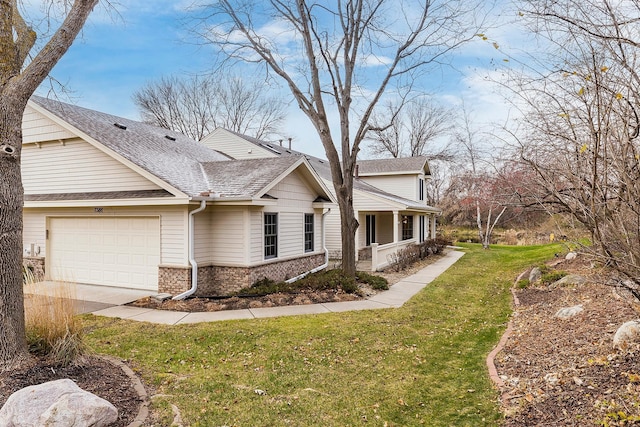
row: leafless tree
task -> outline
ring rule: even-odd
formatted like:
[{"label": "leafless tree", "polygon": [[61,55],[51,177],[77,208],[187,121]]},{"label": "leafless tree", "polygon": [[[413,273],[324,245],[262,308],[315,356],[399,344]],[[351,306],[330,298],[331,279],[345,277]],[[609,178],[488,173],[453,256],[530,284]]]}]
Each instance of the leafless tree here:
[{"label": "leafless tree", "polygon": [[189,78],[169,77],[148,84],[133,95],[133,100],[138,107],[143,120],[148,123],[180,132],[196,140],[200,140],[218,127],[224,128],[260,139],[268,138],[279,133],[279,128],[285,117],[285,103],[276,97],[267,95],[267,85],[257,80],[218,74],[204,76],[197,76]]},{"label": "leafless tree", "polygon": [[639,106],[640,78],[638,74],[640,38],[638,31],[640,4],[637,0],[620,2],[607,0],[560,0],[556,1],[523,2],[523,15],[537,35],[546,42],[552,54],[534,74],[530,68],[515,81],[514,90],[524,111],[521,132],[516,132],[521,158],[536,173],[540,199],[557,211],[569,213],[590,230],[593,243],[584,248],[626,277],[629,289],[640,299],[640,152],[638,148],[638,136],[640,132]]},{"label": "leafless tree", "polygon": [[7,370],[22,363],[27,357],[24,314],[24,299],[22,285],[22,240],[23,222],[22,211],[24,195],[20,170],[22,141],[22,119],[28,100],[73,42],[98,0],[76,0],[68,7],[65,20],[40,50],[34,49],[38,34],[23,17],[17,0],[0,1],[0,169],[1,177],[0,183],[0,370]]},{"label": "leafless tree", "polygon": [[369,151],[375,156],[409,157],[426,156],[431,160],[451,161],[454,156],[449,146],[435,146],[434,142],[439,138],[445,141],[452,128],[452,111],[425,98],[420,98],[412,101],[387,104],[384,113],[375,115],[373,119],[372,130],[367,138],[373,142],[369,146]]},{"label": "leafless tree", "polygon": [[459,150],[459,161],[466,166],[452,180],[449,192],[461,192],[466,194],[466,199],[475,205],[475,216],[479,240],[485,249],[489,248],[494,229],[507,209],[507,205],[504,201],[506,194],[499,194],[495,191],[496,183],[499,182],[497,171],[497,159],[488,153],[489,147],[487,141],[483,140],[482,133],[473,124],[471,114],[463,103],[461,110],[460,122],[456,127],[454,134],[455,143]]},{"label": "leafless tree", "polygon": [[[270,0],[263,2],[222,0],[203,6],[201,33],[227,61],[259,64],[286,84],[298,105],[310,120],[320,139],[331,167],[333,182],[341,214],[343,269],[348,274],[355,274],[355,234],[359,225],[353,211],[353,175],[360,144],[371,130],[370,119],[381,98],[386,91],[409,89],[416,78],[444,60],[446,55],[479,32],[476,17],[486,4],[482,2],[454,0],[443,1],[383,0],[322,1],[302,0]],[[336,136],[331,125],[334,114],[339,127]]]}]

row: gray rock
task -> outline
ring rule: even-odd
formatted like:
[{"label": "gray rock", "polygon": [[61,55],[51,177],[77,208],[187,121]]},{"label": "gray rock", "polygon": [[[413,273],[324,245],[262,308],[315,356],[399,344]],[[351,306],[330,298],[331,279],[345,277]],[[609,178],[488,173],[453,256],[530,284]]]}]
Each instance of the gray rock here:
[{"label": "gray rock", "polygon": [[625,323],[619,327],[615,334],[613,338],[613,343],[614,347],[619,348],[623,348],[633,343],[640,341],[640,320],[633,320]]},{"label": "gray rock", "polygon": [[52,427],[105,427],[117,421],[117,409],[109,402],[91,393],[84,391],[71,380],[67,379],[62,379],[20,389],[10,396],[0,411],[0,426],[7,427],[39,427],[43,426]]},{"label": "gray rock", "polygon": [[575,252],[569,252],[565,257],[566,260],[572,260],[576,258],[577,257],[577,253]]},{"label": "gray rock", "polygon": [[579,285],[586,283],[586,279],[582,276],[573,274],[570,274],[553,283],[549,286],[552,288],[564,286]]},{"label": "gray rock", "polygon": [[541,279],[542,274],[541,269],[538,267],[534,267],[531,271],[529,275],[529,282],[533,284],[534,283]]},{"label": "gray rock", "polygon": [[575,306],[563,308],[557,311],[555,315],[556,318],[565,319],[567,319],[573,317],[578,314],[584,310],[582,305],[577,305]]},{"label": "gray rock", "polygon": [[151,295],[151,299],[152,298],[157,301],[162,302],[171,298],[172,298],[172,294],[166,293],[158,293],[160,294]]}]

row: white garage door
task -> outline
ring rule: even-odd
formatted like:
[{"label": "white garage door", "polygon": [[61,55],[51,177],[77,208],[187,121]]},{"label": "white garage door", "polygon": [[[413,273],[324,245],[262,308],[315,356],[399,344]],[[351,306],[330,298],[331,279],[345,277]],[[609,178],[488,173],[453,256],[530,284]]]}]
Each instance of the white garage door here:
[{"label": "white garage door", "polygon": [[158,290],[158,266],[160,262],[160,232],[159,217],[81,217],[67,218],[49,218],[48,265],[51,279],[82,283],[152,290]]}]

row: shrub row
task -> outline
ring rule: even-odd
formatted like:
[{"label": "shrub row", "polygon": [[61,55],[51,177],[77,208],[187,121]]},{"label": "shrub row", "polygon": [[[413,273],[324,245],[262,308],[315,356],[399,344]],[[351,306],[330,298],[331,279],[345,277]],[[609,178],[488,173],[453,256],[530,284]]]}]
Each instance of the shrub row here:
[{"label": "shrub row", "polygon": [[413,244],[401,249],[394,253],[387,256],[390,268],[394,271],[402,271],[418,261],[424,259],[429,256],[441,253],[445,247],[451,245],[451,241],[441,238],[434,238],[418,244]]},{"label": "shrub row", "polygon": [[276,293],[295,293],[305,291],[341,290],[347,293],[358,293],[357,281],[364,283],[368,283],[373,289],[381,290],[389,288],[386,279],[363,272],[357,272],[356,278],[346,275],[341,269],[333,269],[311,274],[293,283],[279,282],[266,278],[261,279],[250,286],[239,291],[234,295],[241,296],[261,296]]}]

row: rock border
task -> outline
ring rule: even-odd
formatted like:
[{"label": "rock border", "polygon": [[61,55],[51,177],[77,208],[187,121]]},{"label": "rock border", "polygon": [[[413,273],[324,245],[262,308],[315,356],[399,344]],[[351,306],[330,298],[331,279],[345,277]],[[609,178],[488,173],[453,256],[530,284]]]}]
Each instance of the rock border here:
[{"label": "rock border", "polygon": [[[499,342],[489,354],[486,359],[486,363],[489,373],[490,378],[498,390],[501,392],[500,401],[504,404],[507,399],[507,394],[501,391],[505,383],[504,382],[497,373],[497,369],[495,365],[495,358],[500,351],[504,348],[508,339],[513,331],[513,318],[511,317],[507,325],[507,328],[503,334]],[[516,309],[520,305],[520,302],[513,287],[510,288],[513,299],[513,304]]]},{"label": "rock border", "polygon": [[132,369],[119,359],[111,356],[103,355],[96,355],[96,357],[100,358],[116,366],[121,368],[124,373],[128,376],[132,383],[134,389],[137,393],[142,402],[139,406],[137,415],[131,423],[126,427],[141,427],[148,416],[149,412],[149,405],[150,403],[146,389],[139,378]]}]

